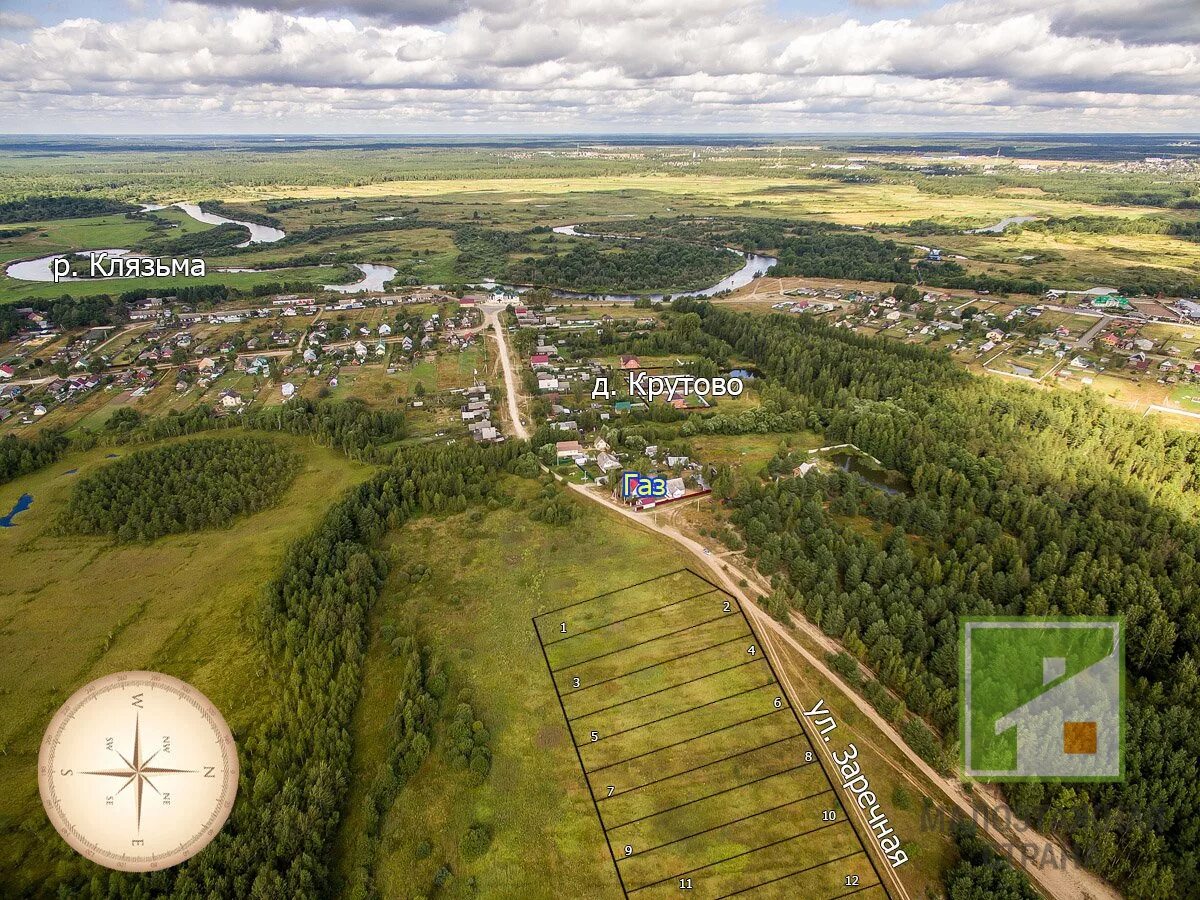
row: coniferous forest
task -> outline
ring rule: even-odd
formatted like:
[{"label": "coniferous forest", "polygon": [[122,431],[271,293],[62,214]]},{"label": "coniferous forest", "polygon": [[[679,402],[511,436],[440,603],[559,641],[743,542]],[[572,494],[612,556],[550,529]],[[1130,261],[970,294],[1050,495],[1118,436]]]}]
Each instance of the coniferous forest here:
[{"label": "coniferous forest", "polygon": [[1194,838],[1200,828],[1200,683],[1196,662],[1200,632],[1200,540],[1196,494],[1200,481],[1200,439],[1114,410],[1084,395],[1029,390],[969,376],[948,359],[924,349],[861,336],[804,319],[740,315],[694,301],[676,301],[676,309],[700,314],[704,334],[727,342],[789,394],[829,443],[851,442],[906,478],[911,491],[888,494],[847,475],[788,477],[765,483],[746,481],[726,490],[750,551],[775,588],[775,613],[796,607],[861,658],[953,747],[957,732],[957,636],[959,615],[1118,615],[1125,618],[1128,679],[1125,783],[1061,785],[1034,783],[1006,786],[1005,793],[1019,816],[1070,841],[1086,864],[1138,898],[1187,895],[1199,877]]},{"label": "coniferous forest", "polygon": [[78,483],[58,525],[63,532],[109,535],[122,542],[152,539],[167,534],[220,526],[234,518],[273,505],[293,479],[298,461],[293,453],[266,437],[241,436],[187,441],[138,452],[111,463]]}]

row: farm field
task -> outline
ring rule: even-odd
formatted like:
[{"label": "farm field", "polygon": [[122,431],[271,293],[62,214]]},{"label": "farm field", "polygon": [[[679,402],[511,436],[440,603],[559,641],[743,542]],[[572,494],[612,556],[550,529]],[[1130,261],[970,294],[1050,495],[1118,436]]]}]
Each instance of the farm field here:
[{"label": "farm field", "polygon": [[626,896],[668,897],[684,889],[709,900],[740,895],[819,898],[887,896],[856,831],[736,598],[686,569],[546,612],[533,619]]},{"label": "farm field", "polygon": [[42,730],[56,707],[76,688],[98,675],[125,670],[146,669],[167,671],[196,685],[222,709],[236,736],[261,716],[269,691],[261,676],[252,628],[263,586],[278,571],[285,547],[312,527],[342,492],[368,475],[370,468],[302,438],[274,435],[304,457],[298,475],[279,505],[235,521],[228,528],[169,536],[144,544],[115,545],[105,538],[54,535],[51,528],[77,480],[131,449],[103,448],[72,454],[40,471],[0,486],[0,503],[6,512],[24,493],[32,497],[32,506],[15,517],[13,527],[0,529],[0,554],[5,560],[5,576],[0,594],[0,841],[0,872],[17,873],[34,885],[60,862],[53,849],[60,846],[43,814],[36,784],[36,760]]}]

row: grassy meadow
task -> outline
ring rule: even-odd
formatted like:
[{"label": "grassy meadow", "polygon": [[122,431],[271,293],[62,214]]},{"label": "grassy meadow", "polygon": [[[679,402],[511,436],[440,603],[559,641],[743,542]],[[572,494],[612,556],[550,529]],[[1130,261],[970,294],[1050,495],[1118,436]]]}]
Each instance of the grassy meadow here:
[{"label": "grassy meadow", "polygon": [[275,435],[303,456],[302,468],[279,505],[233,522],[228,528],[164,537],[146,544],[115,545],[106,538],[52,535],[51,529],[76,480],[109,462],[108,454],[132,452],[124,448],[100,448],[70,455],[38,472],[0,486],[0,504],[6,513],[23,493],[34,497],[29,509],[17,515],[12,528],[0,528],[0,555],[4,560],[0,589],[0,870],[37,884],[58,862],[63,845],[46,820],[36,788],[36,759],[43,731],[59,704],[85,682],[111,672],[140,669],[163,671],[193,683],[222,710],[236,737],[261,716],[269,697],[250,628],[264,584],[280,569],[284,548],[313,527],[336,497],[368,475],[370,468],[302,439]]}]

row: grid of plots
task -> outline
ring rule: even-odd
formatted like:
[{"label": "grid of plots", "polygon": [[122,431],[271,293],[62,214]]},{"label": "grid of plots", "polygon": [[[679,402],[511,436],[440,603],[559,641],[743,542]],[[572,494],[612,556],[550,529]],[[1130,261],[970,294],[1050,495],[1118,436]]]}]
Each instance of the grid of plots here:
[{"label": "grid of plots", "polygon": [[541,614],[533,619],[625,896],[640,900],[682,895],[690,900],[718,900],[729,897],[883,900],[888,896],[876,870],[736,598],[686,569]]}]

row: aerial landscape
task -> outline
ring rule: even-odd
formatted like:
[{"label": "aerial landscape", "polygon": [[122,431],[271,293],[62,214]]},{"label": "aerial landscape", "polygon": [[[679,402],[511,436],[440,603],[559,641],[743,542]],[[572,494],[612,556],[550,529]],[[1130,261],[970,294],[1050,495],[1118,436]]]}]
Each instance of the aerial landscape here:
[{"label": "aerial landscape", "polygon": [[1135,11],[1106,0],[627,3],[324,0],[16,2],[0,10],[0,898],[858,898],[862,900],[1200,898],[1200,29],[1188,0],[1152,0]]}]

